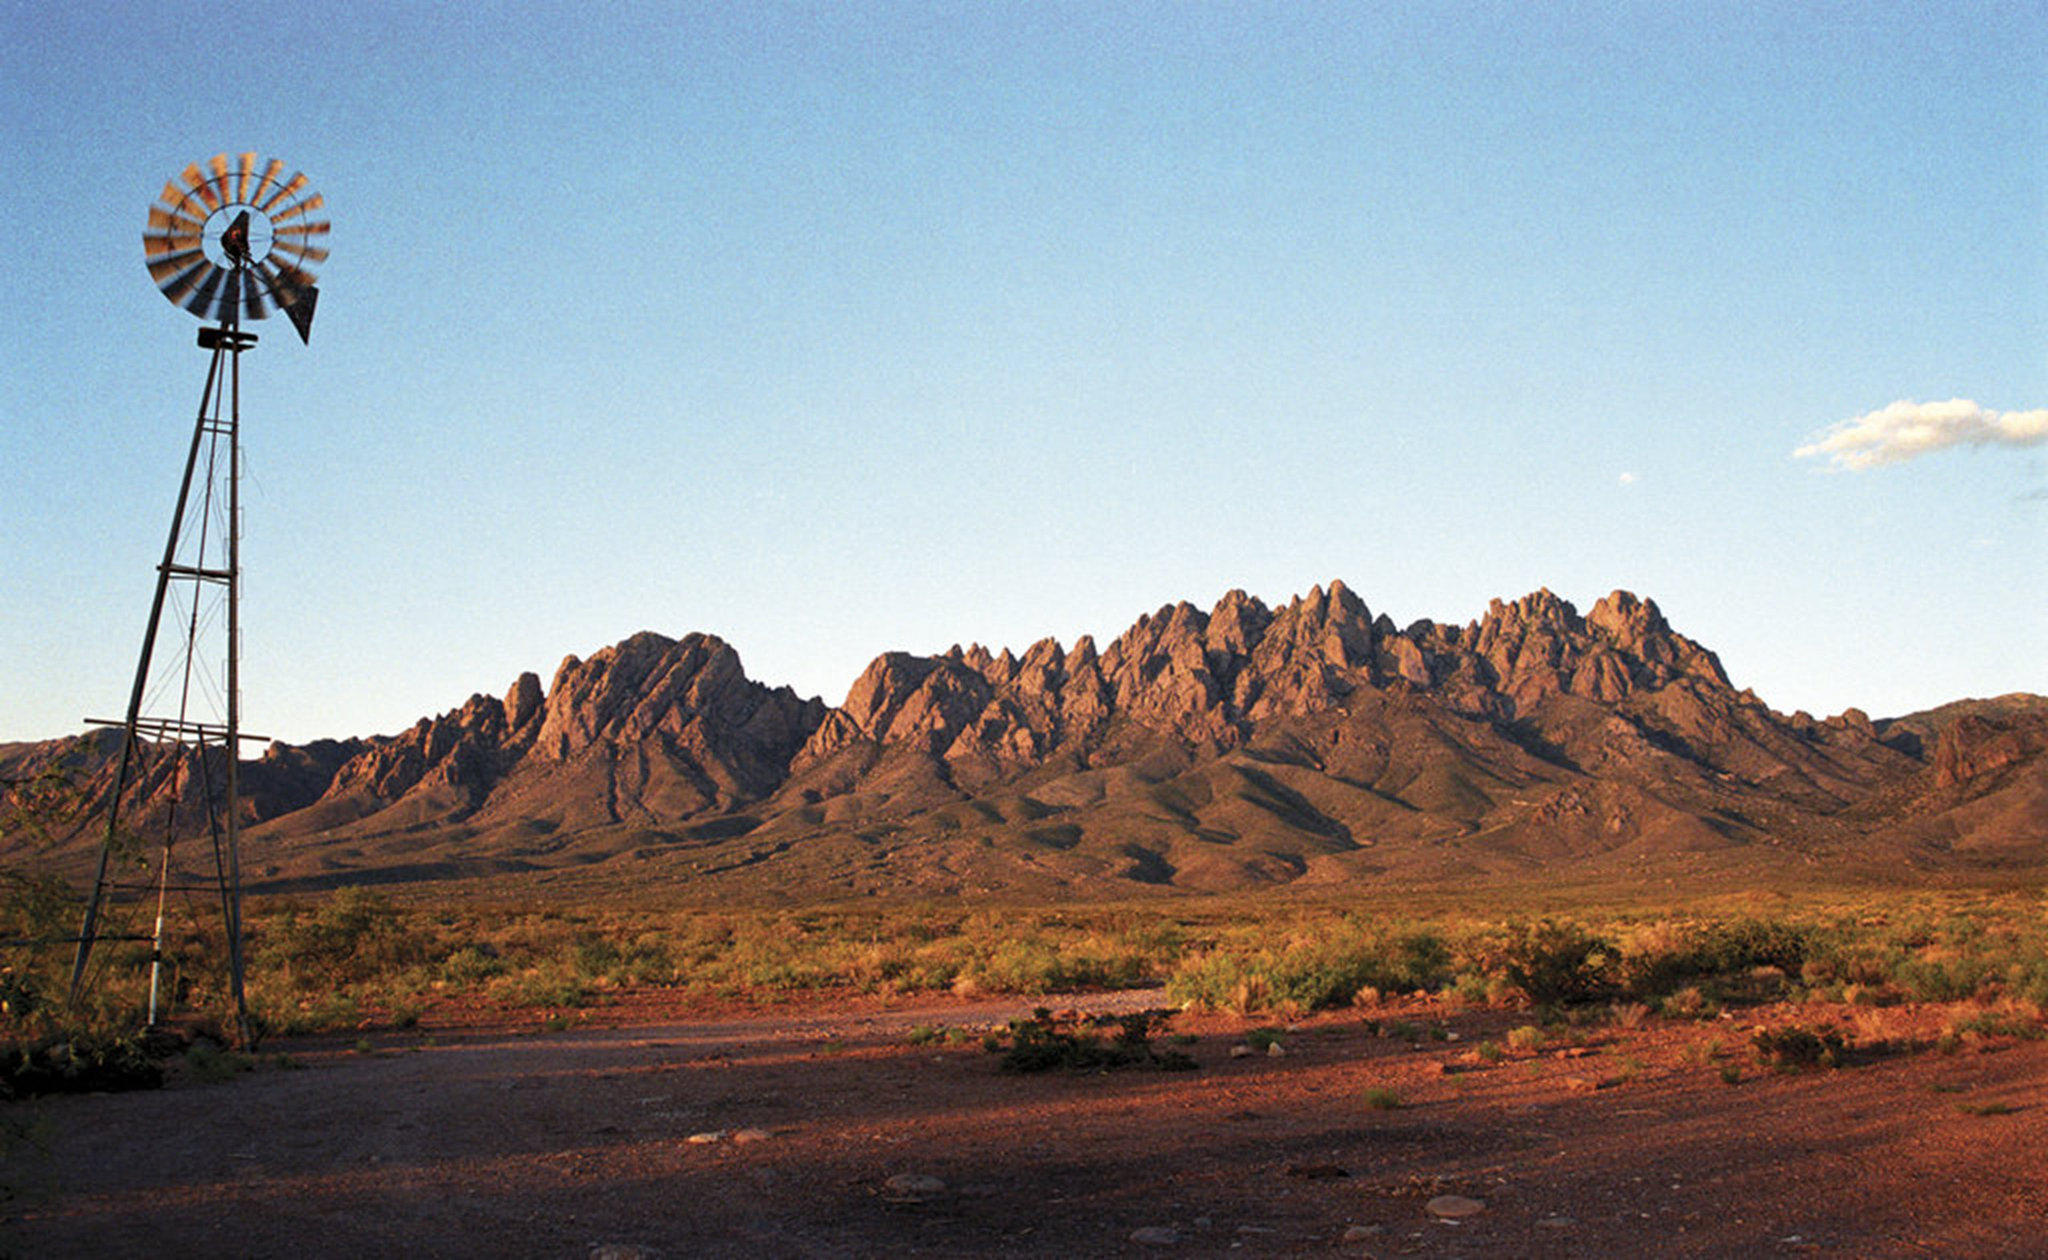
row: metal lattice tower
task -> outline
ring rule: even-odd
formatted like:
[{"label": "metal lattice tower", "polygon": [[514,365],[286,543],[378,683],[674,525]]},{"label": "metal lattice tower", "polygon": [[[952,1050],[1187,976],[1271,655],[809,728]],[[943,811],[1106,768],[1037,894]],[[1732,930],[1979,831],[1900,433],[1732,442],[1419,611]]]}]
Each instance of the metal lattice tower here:
[{"label": "metal lattice tower", "polygon": [[[239,747],[246,738],[240,723],[240,359],[258,340],[240,325],[281,309],[306,341],[318,297],[313,269],[327,257],[323,199],[275,159],[258,169],[257,154],[232,159],[224,153],[168,182],[150,210],[144,240],[148,269],[168,299],[205,321],[197,343],[211,355],[124,719],[97,723],[122,729],[121,745],[92,892],[82,922],[70,985],[73,1002],[84,990],[104,908],[124,894],[148,895],[148,882],[120,883],[114,858],[130,844],[122,812],[143,807],[158,830],[149,1021],[157,1021],[166,904],[171,891],[217,895],[226,944],[229,984],[239,1033],[251,1038],[245,995],[240,874]],[[178,842],[203,834],[210,847],[210,871],[185,872],[177,862]]]}]

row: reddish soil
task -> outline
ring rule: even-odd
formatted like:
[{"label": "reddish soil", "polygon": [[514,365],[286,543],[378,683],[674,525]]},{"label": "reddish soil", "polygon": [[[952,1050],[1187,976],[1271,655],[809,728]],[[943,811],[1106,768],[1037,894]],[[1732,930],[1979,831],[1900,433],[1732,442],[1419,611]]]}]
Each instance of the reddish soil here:
[{"label": "reddish soil", "polygon": [[[1009,1074],[977,1042],[910,1044],[917,1026],[998,1027],[1033,1004],[927,998],[814,1000],[766,1010],[679,1011],[651,1001],[608,1008],[561,1032],[460,1013],[372,1043],[272,1042],[263,1065],[228,1082],[15,1104],[11,1117],[35,1121],[40,1145],[16,1143],[4,1163],[11,1199],[0,1246],[28,1256],[587,1256],[608,1243],[613,1257],[1132,1254],[1586,1256],[1664,1255],[2041,1256],[2048,1241],[2048,1039],[1976,1038],[1947,1054],[1929,1047],[1943,1011],[1766,1008],[1699,1023],[1647,1022],[1557,1034],[1547,1048],[1486,1058],[1526,1016],[1412,1004],[1318,1016],[1283,1036],[1283,1056],[1230,1054],[1250,1024],[1233,1018],[1176,1016],[1154,1044],[1192,1053],[1199,1070]],[[1833,1023],[1857,1042],[1920,1040],[1920,1049],[1863,1052],[1838,1071],[1769,1072],[1749,1052],[1750,1026]],[[1143,1009],[1160,998],[1144,992],[1056,1000],[1085,1011]],[[1432,1217],[1430,1199],[1447,1193],[1480,1201],[1484,1210],[1457,1222]],[[1436,1028],[1456,1041],[1385,1035],[1394,1020]],[[939,1178],[943,1189],[891,1188],[899,1173]],[[1373,1090],[1391,1090],[1399,1107],[1374,1109]],[[281,1050],[304,1070],[268,1063]]]}]

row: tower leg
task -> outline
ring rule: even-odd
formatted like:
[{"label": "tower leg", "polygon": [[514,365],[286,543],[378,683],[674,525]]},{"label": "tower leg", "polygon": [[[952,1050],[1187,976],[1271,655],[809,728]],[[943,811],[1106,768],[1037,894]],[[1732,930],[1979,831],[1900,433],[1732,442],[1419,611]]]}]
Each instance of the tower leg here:
[{"label": "tower leg", "polygon": [[[234,1016],[241,1041],[250,1042],[253,1032],[245,997],[239,866],[239,436],[239,353],[256,340],[239,333],[231,319],[219,329],[202,330],[200,344],[211,351],[208,372],[157,581],[124,721],[121,754],[108,803],[106,828],[81,928],[71,976],[70,999],[75,1005],[84,994],[90,958],[100,932],[100,920],[112,887],[109,868],[123,841],[120,825],[124,795],[139,777],[146,735],[169,740],[183,756],[188,748],[200,774],[212,832]],[[187,712],[201,629],[198,613],[201,587],[209,583],[224,584],[227,604],[225,727],[189,722]],[[185,680],[176,719],[146,718],[144,709],[171,582],[192,582],[193,616],[185,634]],[[226,440],[226,538],[210,544],[206,519],[213,507],[221,440]],[[215,792],[208,752],[213,740],[221,741],[225,760],[225,792]],[[194,505],[196,487],[201,521],[195,541],[181,537]],[[166,882],[177,819],[174,807],[167,825],[164,857]],[[225,564],[208,565],[206,557],[215,545],[225,550]],[[191,563],[180,563],[180,544],[196,547]],[[162,948],[162,905],[155,937],[158,954]],[[157,997],[153,967],[151,1005],[154,1020]],[[225,837],[218,812],[225,810]]]},{"label": "tower leg", "polygon": [[205,437],[218,408],[216,394],[226,349],[217,344],[212,351],[206,380],[157,579],[126,712],[120,758],[107,807],[107,823],[82,924],[69,989],[69,1001],[75,1005],[82,995],[85,973],[96,941],[99,915],[104,902],[110,860],[118,845],[121,806],[139,750],[139,723],[167,594],[174,572],[178,546]]}]

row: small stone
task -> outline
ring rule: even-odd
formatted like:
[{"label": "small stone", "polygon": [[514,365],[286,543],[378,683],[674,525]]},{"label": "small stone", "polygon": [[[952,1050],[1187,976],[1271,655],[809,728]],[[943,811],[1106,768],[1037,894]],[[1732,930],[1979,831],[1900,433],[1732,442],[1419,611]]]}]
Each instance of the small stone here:
[{"label": "small stone", "polygon": [[714,1144],[725,1140],[727,1135],[725,1130],[716,1130],[693,1133],[685,1139],[686,1143],[696,1145],[703,1145]]},{"label": "small stone", "polygon": [[758,1128],[744,1128],[731,1134],[731,1141],[735,1144],[745,1144],[769,1141],[772,1135],[766,1130]]},{"label": "small stone", "polygon": [[1269,1057],[1282,1057],[1287,1053],[1282,1044],[1276,1041],[1269,1044],[1266,1052]]},{"label": "small stone", "polygon": [[1383,1235],[1385,1231],[1385,1227],[1379,1224],[1355,1224],[1348,1227],[1342,1235],[1342,1242],[1357,1242]]},{"label": "small stone", "polygon": [[1240,1044],[1229,1047],[1229,1057],[1234,1058],[1250,1057],[1255,1053],[1249,1045]]},{"label": "small stone", "polygon": [[1425,1208],[1431,1215],[1441,1220],[1463,1220],[1477,1215],[1485,1210],[1485,1205],[1480,1201],[1463,1196],[1446,1194],[1437,1196],[1428,1201]]},{"label": "small stone", "polygon": [[912,1173],[902,1173],[888,1177],[883,1186],[892,1196],[907,1201],[917,1202],[944,1193],[947,1187],[944,1181],[934,1176]]},{"label": "small stone", "polygon": [[1574,1218],[1564,1215],[1554,1215],[1536,1221],[1536,1228],[1556,1230],[1572,1228],[1576,1223]]},{"label": "small stone", "polygon": [[1177,1230],[1167,1227],[1142,1227],[1133,1231],[1129,1238],[1132,1242],[1144,1245],[1170,1246],[1180,1243],[1180,1237]]}]

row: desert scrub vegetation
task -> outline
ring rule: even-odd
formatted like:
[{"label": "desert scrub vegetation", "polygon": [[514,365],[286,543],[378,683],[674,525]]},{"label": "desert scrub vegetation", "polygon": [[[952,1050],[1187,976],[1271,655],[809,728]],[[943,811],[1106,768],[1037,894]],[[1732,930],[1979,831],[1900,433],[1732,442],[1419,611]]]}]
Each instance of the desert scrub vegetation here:
[{"label": "desert scrub vegetation", "polygon": [[2048,1004],[2048,905],[2022,897],[1879,899],[1768,915],[1746,912],[1721,917],[1615,913],[1595,920],[1439,915],[1419,921],[1338,906],[1273,906],[1226,898],[1147,906],[964,908],[933,904],[793,910],[587,910],[472,907],[448,912],[403,906],[372,892],[344,891],[319,902],[271,906],[255,918],[252,985],[289,1026],[335,1026],[373,1021],[444,997],[466,997],[513,1006],[561,1008],[604,1002],[621,989],[664,988],[717,997],[762,999],[805,990],[1031,995],[1162,982],[1173,1003],[1280,1017],[1418,992],[1455,1003],[1531,1008],[1539,1018],[1710,1018],[1728,1007],[1785,999],[1839,1002],[1968,1001],[2038,1024]]},{"label": "desert scrub vegetation", "polygon": [[[1485,1005],[1530,1013],[1506,1045],[1541,1037],[1543,1027],[1618,1019],[1702,1019],[1757,1002],[1806,1001],[1868,1006],[1939,1002],[1998,1012],[2000,1036],[2041,1028],[2048,1005],[2048,903],[2035,893],[1871,894],[1839,900],[1740,904],[1722,914],[1619,908],[1573,916],[1436,909],[1418,916],[1380,905],[1233,897],[1071,907],[913,903],[776,908],[464,904],[358,888],[312,897],[252,902],[247,912],[250,1003],[267,1028],[295,1032],[410,1026],[449,1001],[557,1013],[609,1002],[622,992],[653,989],[704,999],[763,1001],[810,991],[1041,995],[1074,990],[1160,983],[1173,1003],[1287,1020],[1305,1012],[1427,995],[1445,1010]],[[61,958],[0,958],[0,1042],[47,1033]],[[217,1011],[224,997],[206,959],[219,957],[218,929],[199,926],[167,942],[179,1008]],[[138,1027],[148,944],[109,943],[95,1000],[107,1028]],[[59,884],[18,882],[9,905],[71,931],[76,902]]]},{"label": "desert scrub vegetation", "polygon": [[1225,923],[1185,937],[1190,947],[1168,976],[1169,994],[1177,1000],[1247,1014],[1264,1011],[1282,1014],[1374,1001],[1382,994],[1425,993],[1451,1006],[1482,1004],[1533,1008],[1544,1021],[1598,1019],[1711,1019],[1730,1007],[1793,999],[1873,1005],[1903,1001],[2005,1004],[2038,1022],[2048,1006],[2048,903],[2033,895],[1879,895],[1843,904],[1820,903],[1770,915],[1748,910],[1717,917],[1614,912],[1598,919],[1486,917],[1440,914],[1425,922],[1402,922],[1329,907]]},{"label": "desert scrub vegetation", "polygon": [[[1147,1012],[1063,1026],[1046,1007],[1039,1007],[1029,1019],[1012,1021],[1006,1033],[991,1034],[984,1043],[989,1052],[1000,1054],[1003,1071],[1029,1073],[1059,1070],[1081,1072],[1135,1067],[1174,1071],[1196,1069],[1196,1060],[1175,1048],[1162,1050],[1151,1044],[1154,1019]],[[1102,1033],[1112,1025],[1117,1031],[1106,1039]]]},{"label": "desert scrub vegetation", "polygon": [[1143,983],[1160,977],[1178,940],[1170,925],[1105,914],[1089,917],[1034,910],[951,913],[913,908],[890,911],[646,911],[469,907],[451,911],[409,906],[370,889],[346,889],[322,899],[281,902],[251,914],[251,997],[269,1028],[294,1032],[408,1024],[435,1001],[465,999],[509,1007],[554,1010],[602,1004],[624,990],[665,989],[709,997],[772,1000],[776,995],[815,990],[1040,994]]},{"label": "desert scrub vegetation", "polygon": [[1285,1015],[1351,1004],[1364,992],[1440,991],[1452,978],[1452,952],[1442,935],[1413,925],[1381,924],[1345,915],[1332,923],[1304,924],[1274,940],[1258,924],[1246,924],[1181,960],[1167,979],[1168,996],[1175,1001],[1245,1014],[1268,1010]]}]

